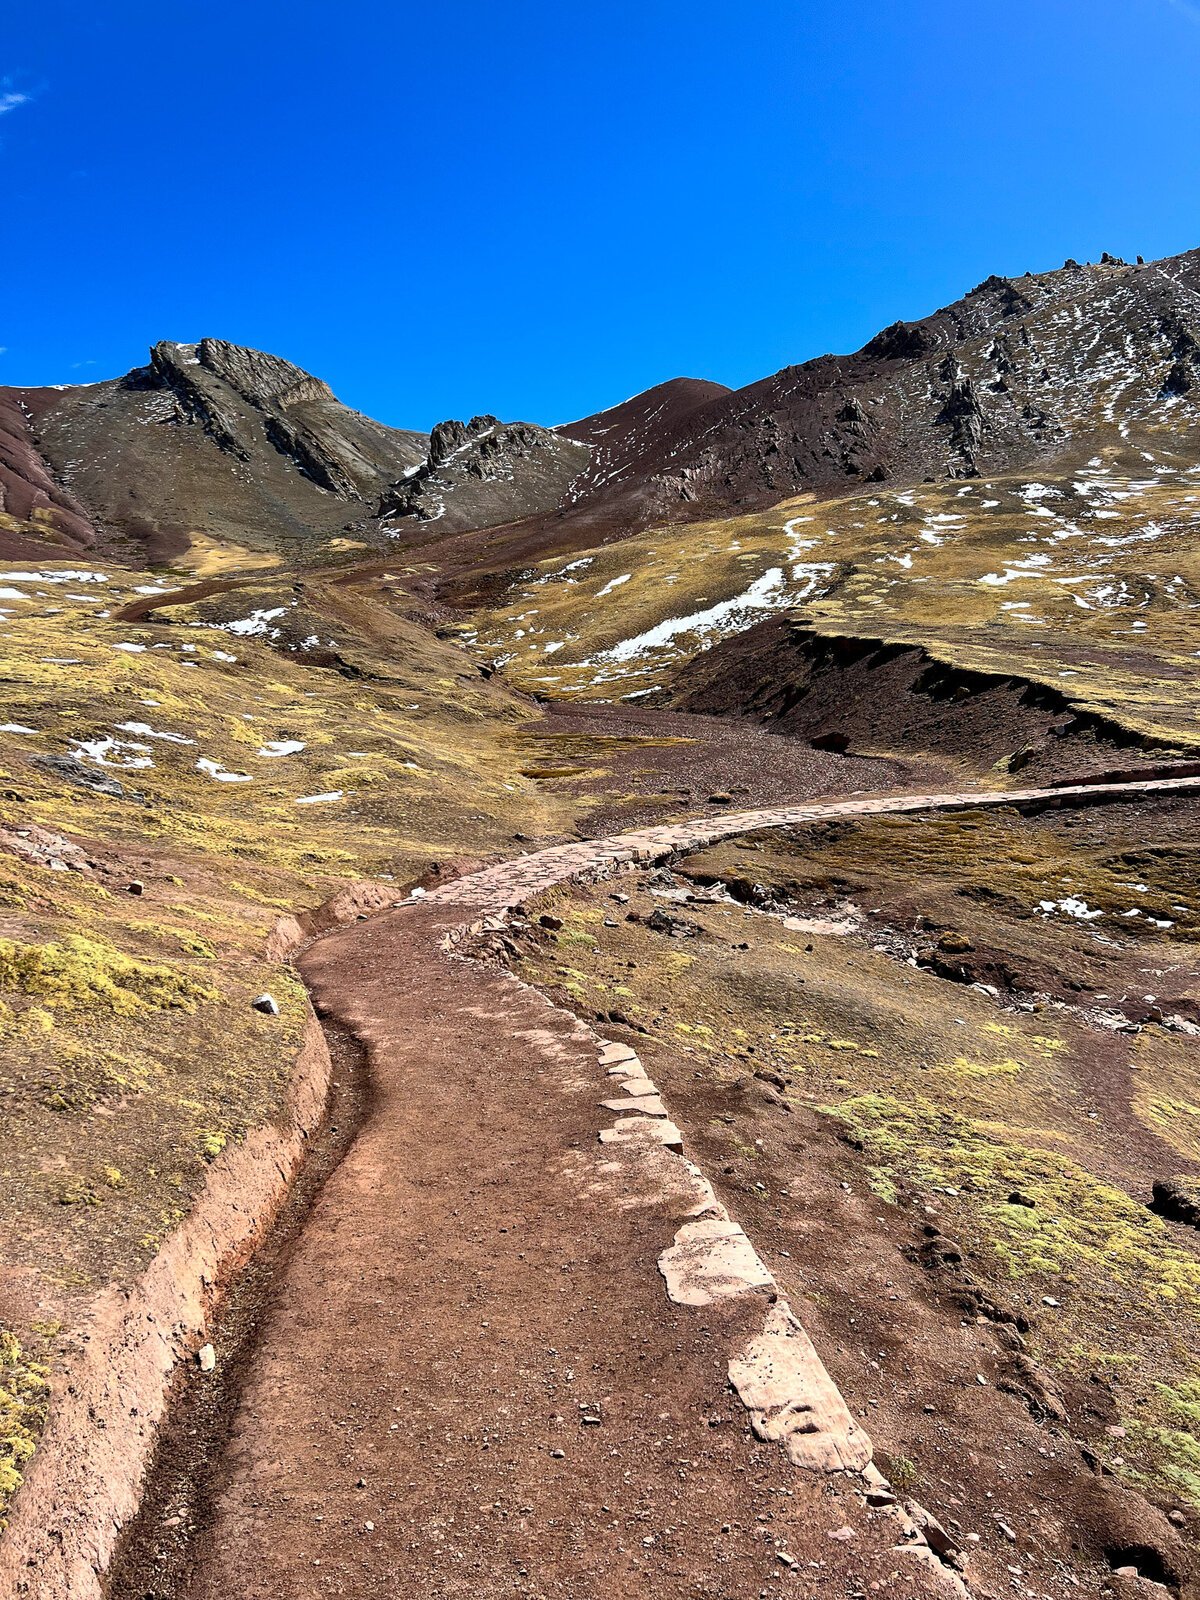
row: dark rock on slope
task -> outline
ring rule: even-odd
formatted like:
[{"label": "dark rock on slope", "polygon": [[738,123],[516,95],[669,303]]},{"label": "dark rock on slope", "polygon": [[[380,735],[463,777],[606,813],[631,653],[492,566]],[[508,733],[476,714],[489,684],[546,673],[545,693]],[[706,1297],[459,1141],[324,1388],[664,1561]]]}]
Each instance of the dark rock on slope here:
[{"label": "dark rock on slope", "polygon": [[1192,1177],[1182,1175],[1154,1181],[1152,1187],[1152,1200],[1151,1209],[1161,1216],[1196,1227],[1200,1227],[1200,1184]]}]

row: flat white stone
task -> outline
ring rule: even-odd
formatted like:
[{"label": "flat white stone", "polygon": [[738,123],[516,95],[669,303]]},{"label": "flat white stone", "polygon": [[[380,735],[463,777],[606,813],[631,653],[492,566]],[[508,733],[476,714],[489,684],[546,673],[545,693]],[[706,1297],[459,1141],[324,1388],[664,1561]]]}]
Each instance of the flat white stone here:
[{"label": "flat white stone", "polygon": [[599,1058],[599,1065],[607,1067],[618,1063],[637,1059],[636,1052],[628,1045],[611,1042],[602,1047]]},{"label": "flat white stone", "polygon": [[622,1087],[627,1094],[636,1095],[658,1094],[658,1090],[652,1081],[644,1077],[631,1076],[622,1083]]},{"label": "flat white stone", "polygon": [[607,1075],[614,1078],[619,1077],[623,1078],[635,1075],[641,1070],[641,1064],[638,1058],[635,1056],[630,1059],[626,1060],[615,1066],[610,1066],[607,1070]]},{"label": "flat white stone", "polygon": [[729,1363],[729,1377],[751,1415],[753,1430],[760,1439],[782,1443],[793,1465],[817,1471],[862,1471],[871,1463],[872,1447],[868,1435],[854,1420],[807,1335],[784,1301],[771,1307],[762,1333]]},{"label": "flat white stone", "polygon": [[744,1231],[736,1224],[722,1217],[708,1217],[684,1224],[676,1233],[674,1244],[660,1255],[658,1266],[666,1281],[669,1296],[675,1303],[702,1306],[716,1299],[774,1286],[771,1274],[757,1255]]},{"label": "flat white stone", "polygon": [[682,1153],[683,1143],[679,1129],[670,1120],[638,1116],[624,1117],[611,1128],[602,1130],[599,1135],[600,1142],[607,1144],[643,1142],[660,1144],[677,1153]]},{"label": "flat white stone", "polygon": [[619,1113],[634,1113],[652,1117],[665,1117],[667,1113],[662,1101],[656,1094],[602,1101],[603,1108]]}]

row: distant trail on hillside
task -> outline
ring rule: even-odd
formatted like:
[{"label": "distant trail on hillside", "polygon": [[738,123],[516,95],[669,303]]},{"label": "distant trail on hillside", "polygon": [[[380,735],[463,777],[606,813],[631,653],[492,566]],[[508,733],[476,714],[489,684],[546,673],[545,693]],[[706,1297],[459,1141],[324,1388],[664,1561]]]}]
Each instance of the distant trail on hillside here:
[{"label": "distant trail on hillside", "polygon": [[427,902],[473,907],[494,915],[558,883],[617,866],[652,861],[678,850],[697,850],[724,838],[760,830],[839,818],[1013,806],[1043,809],[1098,804],[1160,795],[1200,793],[1200,776],[983,792],[969,791],[854,799],[741,812],[631,832],[545,850],[445,884],[419,898]]}]

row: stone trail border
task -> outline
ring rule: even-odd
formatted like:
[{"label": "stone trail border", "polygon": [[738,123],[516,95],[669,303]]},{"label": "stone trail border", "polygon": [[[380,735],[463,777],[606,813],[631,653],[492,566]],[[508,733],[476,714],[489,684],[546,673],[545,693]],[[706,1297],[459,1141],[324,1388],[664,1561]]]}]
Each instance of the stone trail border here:
[{"label": "stone trail border", "polygon": [[[746,1304],[758,1328],[733,1340],[726,1369],[760,1441],[775,1444],[793,1467],[856,1487],[852,1502],[895,1520],[894,1549],[908,1554],[933,1593],[964,1595],[960,1574],[935,1553],[946,1537],[920,1505],[897,1502],[871,1461],[870,1440],[852,1417],[809,1339],[749,1240],[684,1150],[682,1137],[632,1049],[605,1040],[510,975],[472,976],[455,948],[513,907],[565,881],[595,881],[739,834],[841,818],[1011,807],[1034,810],[1198,795],[1200,778],[1182,777],[998,791],[868,797],[737,812],[555,847],[519,857],[401,900],[377,881],[356,884],[298,925],[279,929],[279,955],[316,933],[310,954],[329,953],[304,974],[316,992],[336,965],[362,974],[362,987],[404,993],[424,960],[443,964],[441,983],[460,973],[460,1013],[500,1046],[512,1015],[526,1018],[525,1038],[572,1074],[569,1089],[579,1092],[587,1059],[595,1120],[615,1110],[616,1123],[592,1131],[600,1166],[636,1175],[638,1185],[673,1197],[678,1224],[657,1265],[671,1302],[681,1308]],[[302,1060],[291,1096],[304,1104],[281,1141],[258,1152],[253,1142],[215,1164],[208,1186],[138,1288],[93,1323],[86,1348],[54,1394],[50,1420],[0,1543],[0,1599],[99,1600],[123,1529],[135,1515],[176,1366],[195,1355],[207,1336],[206,1313],[281,1201],[306,1132],[315,1125],[329,1066],[317,1035]],[[369,1006],[351,995],[347,1016],[371,1047]],[[240,1167],[253,1157],[270,1172],[258,1195]],[[381,1056],[398,1045],[380,1026],[374,1047]],[[467,995],[486,982],[488,1006],[472,1008]],[[421,1045],[419,1024],[403,1042],[406,1055]],[[391,954],[385,983],[370,964]],[[431,1029],[424,1045],[433,1061],[438,1040]],[[374,928],[382,935],[373,959],[367,946]]]}]

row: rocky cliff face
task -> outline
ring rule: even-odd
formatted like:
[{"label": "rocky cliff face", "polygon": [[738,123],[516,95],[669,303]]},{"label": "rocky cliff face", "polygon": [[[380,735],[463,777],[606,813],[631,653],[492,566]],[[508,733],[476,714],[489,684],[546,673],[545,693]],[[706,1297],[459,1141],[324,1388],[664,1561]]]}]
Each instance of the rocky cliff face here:
[{"label": "rocky cliff face", "polygon": [[588,444],[529,423],[503,424],[491,415],[480,415],[465,424],[457,420],[442,421],[431,431],[428,458],[383,494],[379,514],[391,530],[436,522],[445,533],[512,522],[552,510],[568,497],[573,481],[587,465],[592,452]]},{"label": "rocky cliff face", "polygon": [[[203,339],[197,347],[160,342],[152,350],[150,367],[128,375],[126,387],[155,386],[171,390],[184,417],[199,422],[222,449],[245,461],[252,461],[264,438],[316,485],[347,500],[376,498],[398,455],[409,456],[419,447],[419,436],[401,435],[341,406],[327,384],[280,358],[213,339]],[[260,414],[246,417],[246,406]],[[397,449],[397,438],[408,441]]]}]

